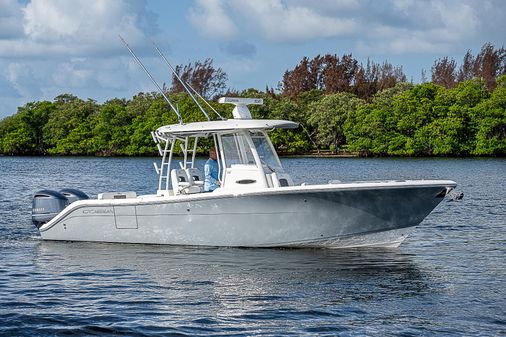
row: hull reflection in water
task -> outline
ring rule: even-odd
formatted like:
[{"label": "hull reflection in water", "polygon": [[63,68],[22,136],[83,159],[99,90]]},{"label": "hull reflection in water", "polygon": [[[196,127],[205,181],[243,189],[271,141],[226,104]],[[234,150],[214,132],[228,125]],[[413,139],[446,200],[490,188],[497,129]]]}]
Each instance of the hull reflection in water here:
[{"label": "hull reflection in water", "polygon": [[[164,326],[183,326],[191,330],[214,326],[222,332],[227,326],[234,325],[250,336],[258,327],[259,321],[283,324],[284,328],[276,324],[276,329],[287,329],[301,323],[300,319],[319,318],[319,322],[327,318],[335,324],[345,314],[347,323],[355,314],[352,306],[363,315],[369,303],[374,300],[420,296],[430,293],[427,276],[419,270],[412,256],[403,254],[396,250],[375,248],[367,249],[320,250],[310,249],[193,248],[187,247],[93,243],[63,243],[41,242],[35,260],[36,271],[42,275],[52,275],[51,279],[43,280],[45,293],[58,294],[64,289],[70,290],[69,299],[102,315],[102,309],[125,307],[128,311],[117,310],[127,322],[130,315],[137,320],[142,316],[145,325]],[[79,285],[79,291],[73,294],[72,289]],[[192,322],[192,317],[197,317],[199,321]],[[295,317],[286,317],[290,311]]]},{"label": "hull reflection in water", "polygon": [[[261,283],[269,288],[268,282],[277,280],[287,284],[287,275],[296,274],[298,280],[333,280],[351,277],[357,280],[363,276],[394,278],[402,277],[413,278],[420,282],[424,277],[413,260],[414,256],[395,250],[381,248],[328,250],[310,249],[275,249],[195,247],[150,245],[95,243],[90,242],[72,243],[62,243],[47,241],[42,241],[36,245],[34,254],[37,271],[43,274],[47,273],[53,275],[83,272],[91,275],[103,273],[131,279],[156,281],[165,286],[179,282],[205,282],[226,287],[228,281],[235,280],[254,285],[253,279],[264,280],[251,288],[253,293]],[[263,289],[268,292],[273,289]]]}]

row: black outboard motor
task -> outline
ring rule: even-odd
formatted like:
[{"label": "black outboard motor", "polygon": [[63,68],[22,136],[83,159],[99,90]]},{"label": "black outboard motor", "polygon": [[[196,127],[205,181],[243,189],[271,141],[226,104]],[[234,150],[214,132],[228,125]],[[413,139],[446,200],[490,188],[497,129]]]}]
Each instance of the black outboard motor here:
[{"label": "black outboard motor", "polygon": [[39,228],[44,224],[48,222],[64,209],[68,204],[68,199],[62,194],[58,192],[50,190],[41,190],[36,193],[33,198],[32,203],[32,221],[37,228]]},{"label": "black outboard motor", "polygon": [[68,204],[70,204],[74,202],[74,201],[81,200],[89,199],[89,197],[83,192],[76,189],[66,188],[59,191],[59,193],[63,194],[68,200]]},{"label": "black outboard motor", "polygon": [[67,188],[61,190],[58,192],[51,190],[42,190],[37,192],[34,196],[32,202],[32,221],[37,228],[39,228],[44,224],[48,222],[52,219],[70,204],[78,200],[90,199],[83,191]]}]

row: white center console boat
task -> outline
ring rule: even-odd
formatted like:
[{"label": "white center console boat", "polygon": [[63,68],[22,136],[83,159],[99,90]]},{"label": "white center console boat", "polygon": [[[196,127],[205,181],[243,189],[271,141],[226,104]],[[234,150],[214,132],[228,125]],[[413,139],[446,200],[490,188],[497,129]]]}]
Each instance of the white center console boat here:
[{"label": "white center console boat", "polygon": [[[297,128],[297,123],[281,120],[252,120],[246,104],[261,103],[261,100],[222,98],[220,102],[236,104],[234,119],[162,126],[152,134],[162,157],[161,165],[154,165],[160,178],[156,195],[137,196],[134,192],[100,194],[96,200],[86,199],[74,193],[74,199],[82,199],[70,203],[58,196],[57,192],[42,191],[34,196],[33,218],[44,240],[92,241],[184,245],[262,247],[322,247],[329,248],[371,246],[398,246],[405,238],[410,228],[419,224],[457,184],[452,181],[431,180],[336,183],[317,185],[294,185],[290,176],[283,168],[267,134],[271,130],[278,128]],[[212,192],[203,192],[203,171],[195,166],[195,153],[199,138],[214,138],[218,155],[220,187]],[[180,145],[183,157],[178,168],[173,168],[175,145]]]},{"label": "white center console boat", "polygon": [[[32,219],[44,240],[90,241],[155,244],[244,247],[312,247],[333,248],[371,246],[396,247],[403,241],[411,228],[419,224],[444,198],[457,184],[449,180],[421,180],[332,183],[317,185],[294,185],[291,177],[284,169],[267,134],[271,130],[296,128],[299,124],[284,120],[252,120],[247,104],[262,104],[262,99],[232,98],[221,98],[219,102],[235,104],[233,119],[212,121],[192,93],[199,94],[175,74],[209,121],[184,124],[180,114],[125,42],[131,53],[153,81],[179,118],[179,124],[163,126],[151,133],[162,158],[160,165],[155,165],[159,180],[156,194],[139,196],[134,192],[111,192],[99,194],[97,199],[90,199],[80,191],[68,189],[59,192],[44,190],[36,193],[33,200]],[[202,138],[211,138],[217,151],[219,189],[204,193],[202,168],[196,167],[195,156],[198,143]],[[174,155],[176,151],[182,154],[182,160],[176,165]],[[157,48],[166,63],[172,67]]]}]

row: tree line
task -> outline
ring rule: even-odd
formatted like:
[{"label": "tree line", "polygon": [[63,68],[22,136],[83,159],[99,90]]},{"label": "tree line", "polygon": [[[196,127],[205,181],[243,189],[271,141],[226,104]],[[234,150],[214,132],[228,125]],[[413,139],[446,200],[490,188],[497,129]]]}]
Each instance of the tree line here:
[{"label": "tree line", "polygon": [[432,76],[432,82],[443,86],[447,88],[454,88],[458,83],[475,78],[482,79],[489,90],[493,90],[496,85],[496,78],[500,75],[506,73],[506,48],[497,49],[490,43],[485,43],[479,52],[475,57],[469,49],[463,59],[461,66],[457,68],[457,63],[453,58],[445,57],[436,60],[431,68]]},{"label": "tree line", "polygon": [[[276,90],[267,87],[264,91],[250,89],[239,92],[226,89],[227,74],[220,68],[215,68],[210,59],[176,67],[179,76],[189,83],[203,96],[208,98],[223,95],[264,98],[264,106],[251,106],[253,118],[294,120],[302,126],[295,130],[279,130],[271,133],[271,138],[278,151],[285,154],[303,154],[318,150],[355,152],[362,155],[429,156],[506,155],[506,64],[504,48],[497,49],[486,43],[475,57],[469,51],[459,68],[453,59],[443,58],[436,60],[432,69],[432,81],[419,84],[408,83],[401,67],[369,61],[363,66],[349,54],[316,56],[312,59],[304,58],[292,69],[286,71]],[[100,104],[90,99],[84,100],[70,94],[63,94],[50,101],[30,102],[19,108],[17,113],[0,121],[0,153],[7,155],[50,155],[149,156],[158,154],[149,133],[162,125],[177,123],[177,117],[158,92],[138,94],[128,100],[115,98]],[[163,89],[178,108],[186,122],[204,120],[201,112],[174,76],[171,86]],[[218,104],[212,99],[210,104],[223,116],[232,118],[232,106]],[[203,143],[198,152],[203,153],[210,144]]]}]

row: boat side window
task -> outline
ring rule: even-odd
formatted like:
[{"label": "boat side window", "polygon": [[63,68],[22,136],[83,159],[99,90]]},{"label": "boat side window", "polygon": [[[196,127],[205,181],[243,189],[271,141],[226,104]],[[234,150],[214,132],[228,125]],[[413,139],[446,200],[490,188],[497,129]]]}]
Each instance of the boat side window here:
[{"label": "boat side window", "polygon": [[263,165],[267,167],[271,171],[281,171],[283,170],[280,164],[277,154],[273,150],[268,140],[264,134],[259,132],[251,133],[251,137],[252,139],[259,157]]},{"label": "boat side window", "polygon": [[231,134],[227,135],[222,135],[221,140],[223,148],[224,158],[226,167],[229,168],[235,164],[251,165],[255,165],[255,160],[248,143],[245,138],[243,134]]}]

